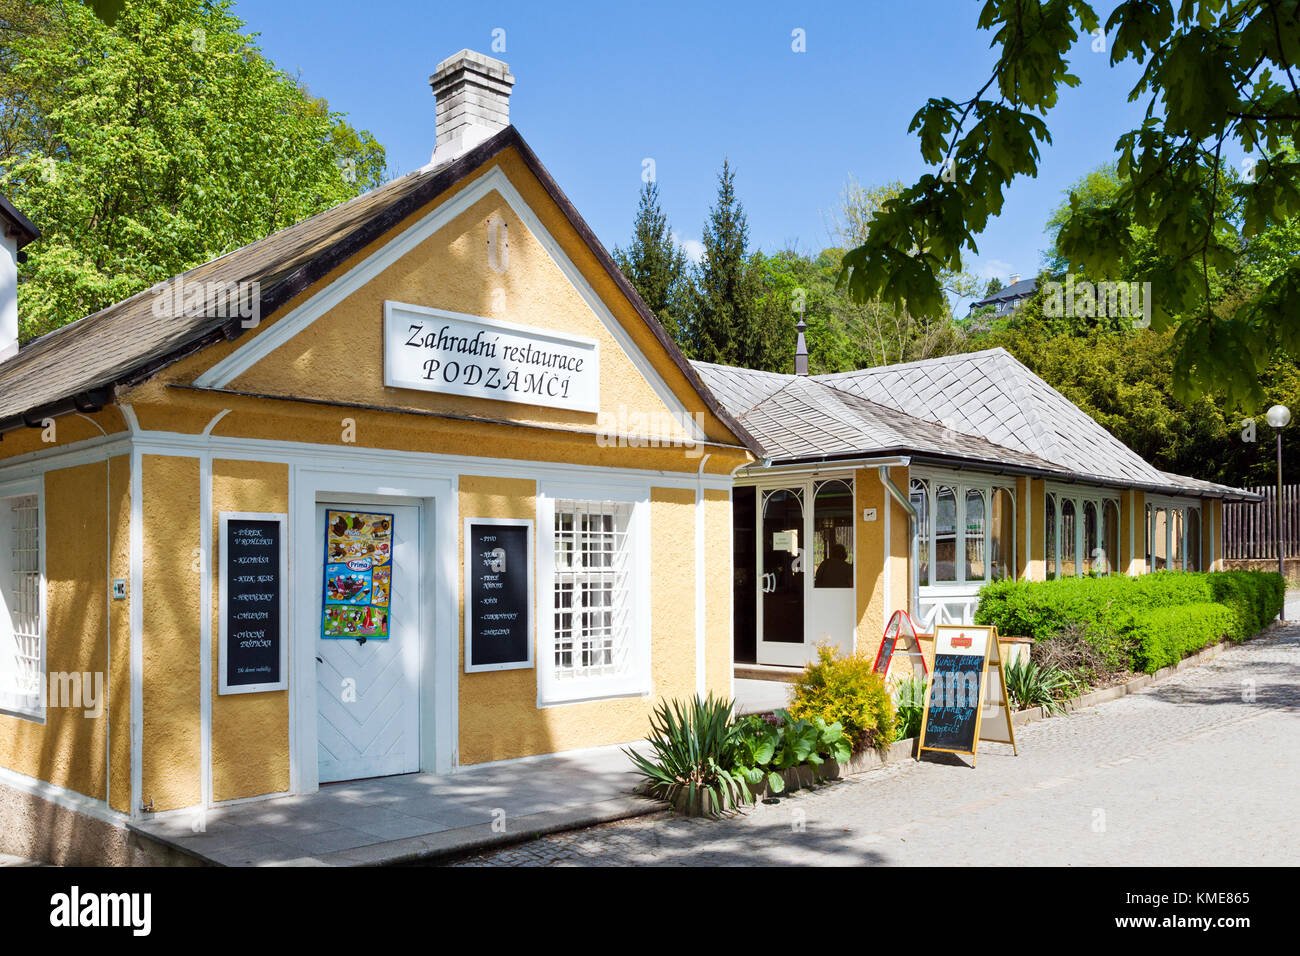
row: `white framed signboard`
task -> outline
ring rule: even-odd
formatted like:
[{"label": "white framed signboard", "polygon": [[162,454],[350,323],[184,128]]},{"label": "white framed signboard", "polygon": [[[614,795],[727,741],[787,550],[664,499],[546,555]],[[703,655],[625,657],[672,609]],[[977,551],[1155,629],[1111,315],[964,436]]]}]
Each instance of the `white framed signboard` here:
[{"label": "white framed signboard", "polygon": [[595,413],[599,410],[599,345],[596,340],[497,320],[386,300],[384,320],[384,384],[388,386]]},{"label": "white framed signboard", "polygon": [[464,600],[465,668],[466,673],[532,668],[534,664],[533,598],[534,594],[533,529],[532,519],[464,518]]},{"label": "white framed signboard", "polygon": [[286,690],[288,686],[288,604],[286,586],[288,569],[287,514],[279,513],[221,512],[219,516],[219,695]]}]

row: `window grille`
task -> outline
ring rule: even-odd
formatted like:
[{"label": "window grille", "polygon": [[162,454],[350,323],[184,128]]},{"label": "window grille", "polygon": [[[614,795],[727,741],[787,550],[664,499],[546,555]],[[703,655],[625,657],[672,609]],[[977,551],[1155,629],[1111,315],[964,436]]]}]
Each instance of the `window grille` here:
[{"label": "window grille", "polygon": [[14,649],[13,691],[19,696],[39,700],[42,680],[39,527],[38,501],[34,494],[8,499],[10,514],[8,542],[9,556],[8,606],[13,629]]},{"label": "window grille", "polygon": [[614,676],[630,671],[632,645],[629,532],[632,505],[623,503],[561,500],[555,502],[554,551],[554,663],[556,678],[567,680]]}]

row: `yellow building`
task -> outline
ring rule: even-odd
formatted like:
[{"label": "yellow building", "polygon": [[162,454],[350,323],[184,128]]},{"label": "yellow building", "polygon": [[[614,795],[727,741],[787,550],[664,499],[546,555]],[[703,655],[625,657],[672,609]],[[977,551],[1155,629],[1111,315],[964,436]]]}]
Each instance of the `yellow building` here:
[{"label": "yellow building", "polygon": [[[507,118],[511,77],[504,63],[465,51],[439,66],[437,144],[429,166],[18,348],[13,296],[18,248],[37,238],[36,228],[5,202],[0,314],[0,758],[0,849],[81,842],[80,859],[120,860],[124,825],[145,816],[313,791],[328,781],[456,767],[638,740],[659,700],[733,690],[733,660],[799,666],[818,639],[874,648],[889,611],[910,607],[928,621],[966,617],[983,580],[1091,571],[1098,541],[1116,569],[1141,570],[1151,527],[1161,539],[1153,565],[1215,566],[1224,489],[1165,476],[1092,474],[983,429],[887,399],[891,378],[874,369],[837,382],[692,364],[685,359]],[[961,374],[998,376],[987,356]]]},{"label": "yellow building", "polygon": [[[504,111],[511,78],[501,63],[465,52],[440,66],[438,150],[427,167],[33,342],[0,366],[0,508],[7,578],[17,582],[4,656],[9,688],[0,719],[0,781],[14,810],[45,800],[111,824],[153,813],[312,790],[327,781],[459,766],[640,739],[659,698],[731,691],[731,473],[754,460],[746,433],[717,403],[505,116],[481,116],[469,91],[491,84]],[[47,675],[77,675],[76,707],[46,691]]]}]

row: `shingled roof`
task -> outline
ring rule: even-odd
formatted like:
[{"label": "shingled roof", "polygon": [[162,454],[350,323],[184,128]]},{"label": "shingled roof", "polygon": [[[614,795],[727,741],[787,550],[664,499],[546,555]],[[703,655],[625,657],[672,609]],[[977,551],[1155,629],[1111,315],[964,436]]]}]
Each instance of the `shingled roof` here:
[{"label": "shingled roof", "polygon": [[1254,499],[1250,492],[1159,471],[1003,349],[995,349],[841,373],[807,377],[755,371],[705,363],[693,363],[718,398],[758,440],[764,455],[779,464],[873,455],[906,454],[933,462],[956,461],[1046,477],[1185,495]]},{"label": "shingled roof", "polygon": [[[758,445],[702,384],[695,370],[644,303],[566,196],[514,127],[510,125],[455,160],[413,172],[311,218],[183,273],[182,282],[259,283],[260,317],[264,323],[289,301],[502,151],[514,148],[670,357],[710,409],[737,438],[752,450]],[[237,338],[244,331],[239,317],[154,315],[155,295],[145,291],[54,331],[22,347],[16,356],[0,364],[0,433],[67,412],[96,409],[113,400],[114,386],[135,384],[174,361],[221,340]]]}]

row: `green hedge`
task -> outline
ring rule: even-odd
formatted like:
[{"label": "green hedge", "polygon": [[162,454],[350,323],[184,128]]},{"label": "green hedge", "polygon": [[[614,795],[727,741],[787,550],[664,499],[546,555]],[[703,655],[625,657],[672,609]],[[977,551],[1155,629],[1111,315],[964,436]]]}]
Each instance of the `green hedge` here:
[{"label": "green hedge", "polygon": [[1126,635],[1133,641],[1134,668],[1151,674],[1160,668],[1176,663],[1185,656],[1231,636],[1237,617],[1229,607],[1216,603],[1195,603],[1186,605],[1154,608],[1134,615]]},{"label": "green hedge", "polygon": [[[1283,580],[1276,572],[1236,571],[1207,573],[1165,571],[1133,577],[1118,575],[1095,578],[1073,578],[1042,582],[1000,580],[982,588],[974,622],[997,625],[1000,634],[1029,636],[1037,640],[1049,640],[1071,626],[1084,627],[1088,641],[1098,648],[1111,665],[1153,670],[1168,663],[1155,649],[1195,641],[1200,636],[1176,637],[1150,643],[1152,654],[1143,649],[1153,627],[1160,623],[1185,629],[1193,636],[1220,626],[1219,638],[1242,641],[1261,630],[1281,612],[1285,592]],[[1162,616],[1150,617],[1151,612],[1213,604],[1228,611],[1227,619],[1198,612],[1173,620]],[[1165,661],[1151,668],[1152,659]]]}]

